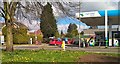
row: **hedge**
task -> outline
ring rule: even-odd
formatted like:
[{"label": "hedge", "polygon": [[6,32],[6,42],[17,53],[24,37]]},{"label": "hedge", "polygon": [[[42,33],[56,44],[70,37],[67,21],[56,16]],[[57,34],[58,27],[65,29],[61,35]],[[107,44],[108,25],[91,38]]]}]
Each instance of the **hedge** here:
[{"label": "hedge", "polygon": [[[35,35],[33,34],[27,35],[27,29],[21,27],[19,28],[14,28],[12,29],[13,37],[13,43],[16,44],[26,44],[30,43],[30,38],[34,39],[33,40],[33,43],[35,43]],[[6,37],[7,31],[6,33],[6,28],[5,26],[2,30],[2,32],[5,37],[5,41],[6,41]],[[42,42],[43,40],[43,36],[41,35],[37,35],[37,40]]]},{"label": "hedge", "polygon": [[[30,34],[29,37],[29,41],[31,37],[32,39],[33,44],[35,44],[35,34]],[[37,37],[37,41],[42,42],[43,40],[43,36],[41,35],[36,35]]]},{"label": "hedge", "polygon": [[[27,34],[27,29],[23,28],[14,28],[12,29],[13,37],[13,43],[16,44],[27,44],[29,41],[29,36]],[[5,37],[5,42],[6,40],[6,35],[7,33],[6,28],[5,26],[2,30],[2,32]]]}]

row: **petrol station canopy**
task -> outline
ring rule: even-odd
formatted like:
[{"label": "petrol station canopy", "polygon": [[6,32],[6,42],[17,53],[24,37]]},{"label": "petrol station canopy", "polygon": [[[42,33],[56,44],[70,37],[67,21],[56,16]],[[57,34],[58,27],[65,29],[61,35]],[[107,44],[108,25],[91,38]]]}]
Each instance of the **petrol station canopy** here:
[{"label": "petrol station canopy", "polygon": [[[76,18],[78,18],[82,21],[81,22],[85,23],[89,26],[98,26],[105,25],[105,10],[102,10],[98,11],[84,12],[76,13]],[[113,25],[120,25],[120,21],[119,20],[120,16],[120,12],[119,14],[120,10],[107,10],[108,21],[108,25],[110,23]]]}]

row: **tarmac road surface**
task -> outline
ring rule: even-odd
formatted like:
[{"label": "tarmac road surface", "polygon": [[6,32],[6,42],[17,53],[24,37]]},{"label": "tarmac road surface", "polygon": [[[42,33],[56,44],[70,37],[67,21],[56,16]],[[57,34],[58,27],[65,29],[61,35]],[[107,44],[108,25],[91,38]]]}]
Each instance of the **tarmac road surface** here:
[{"label": "tarmac road surface", "polygon": [[[120,54],[119,51],[120,53],[120,47],[111,47],[105,48],[105,46],[101,46],[100,49],[98,46],[92,47],[80,48],[77,46],[73,46],[67,45],[66,48],[66,50],[71,50],[76,51],[76,50],[89,52],[100,53],[113,53]],[[13,46],[15,50],[22,50],[26,49],[33,50],[38,50],[42,49],[51,50],[61,50],[63,49],[59,46],[53,46],[55,45],[52,46],[48,44],[37,45],[33,44],[32,45],[28,44],[29,45],[15,45]],[[7,47],[4,45],[2,46],[0,46],[0,49],[4,49]]]}]

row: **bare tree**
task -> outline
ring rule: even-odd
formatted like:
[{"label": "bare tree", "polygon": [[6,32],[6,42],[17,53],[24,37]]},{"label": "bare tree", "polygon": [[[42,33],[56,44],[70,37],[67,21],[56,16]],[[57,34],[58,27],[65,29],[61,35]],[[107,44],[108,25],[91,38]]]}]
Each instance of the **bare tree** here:
[{"label": "bare tree", "polygon": [[[13,2],[14,0],[11,1],[11,2],[7,2],[8,1],[6,0],[6,2],[1,2],[3,3],[3,6],[0,6],[0,16],[2,16],[5,20],[5,24],[7,28],[7,33],[6,46],[6,50],[9,51],[13,51],[13,40],[12,29],[15,21],[19,19],[25,18],[29,20],[29,23],[33,22],[30,20],[34,20],[42,18],[41,17],[42,12],[43,8],[43,6],[41,2],[36,2],[38,1],[34,2],[25,2],[25,5],[24,5],[20,2]],[[81,6],[77,3],[78,4],[72,3],[66,3],[62,2],[64,3],[56,2],[52,3],[51,1],[51,5],[56,7],[57,4],[57,8],[64,14],[62,15],[69,16],[74,16],[70,13],[72,12],[71,9],[76,8],[77,11],[78,9],[77,10],[78,6]],[[64,7],[67,6],[69,7]]]},{"label": "bare tree", "polygon": [[2,16],[5,20],[5,24],[7,28],[7,32],[6,41],[6,50],[9,51],[13,51],[13,41],[12,28],[15,20],[14,19],[15,12],[16,8],[18,2],[9,2],[11,3],[7,2],[3,2],[4,6],[5,7],[0,7],[1,11],[0,9],[0,14],[1,12]]}]

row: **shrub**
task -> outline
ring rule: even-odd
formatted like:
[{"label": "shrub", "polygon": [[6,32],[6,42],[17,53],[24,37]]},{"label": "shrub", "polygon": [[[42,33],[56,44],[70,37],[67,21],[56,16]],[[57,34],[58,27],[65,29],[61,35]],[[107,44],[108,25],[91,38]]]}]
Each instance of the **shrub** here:
[{"label": "shrub", "polygon": [[50,40],[49,38],[43,38],[43,41],[41,42],[46,43],[48,44]]},{"label": "shrub", "polygon": [[[13,37],[13,43],[16,44],[27,44],[29,40],[29,36],[27,34],[27,29],[25,28],[19,27],[21,28],[14,28],[12,29]],[[7,33],[6,28],[5,26],[2,30],[3,35],[5,36],[5,42],[6,40],[6,35]]]},{"label": "shrub", "polygon": [[[35,34],[30,34],[29,37],[29,41],[31,37],[32,39],[33,44],[35,44]],[[37,35],[37,41],[41,41],[42,43],[43,39],[43,36],[41,35]]]},{"label": "shrub", "polygon": [[14,34],[13,37],[13,43],[16,44],[27,44],[29,42],[29,38],[28,35],[16,34]]}]

